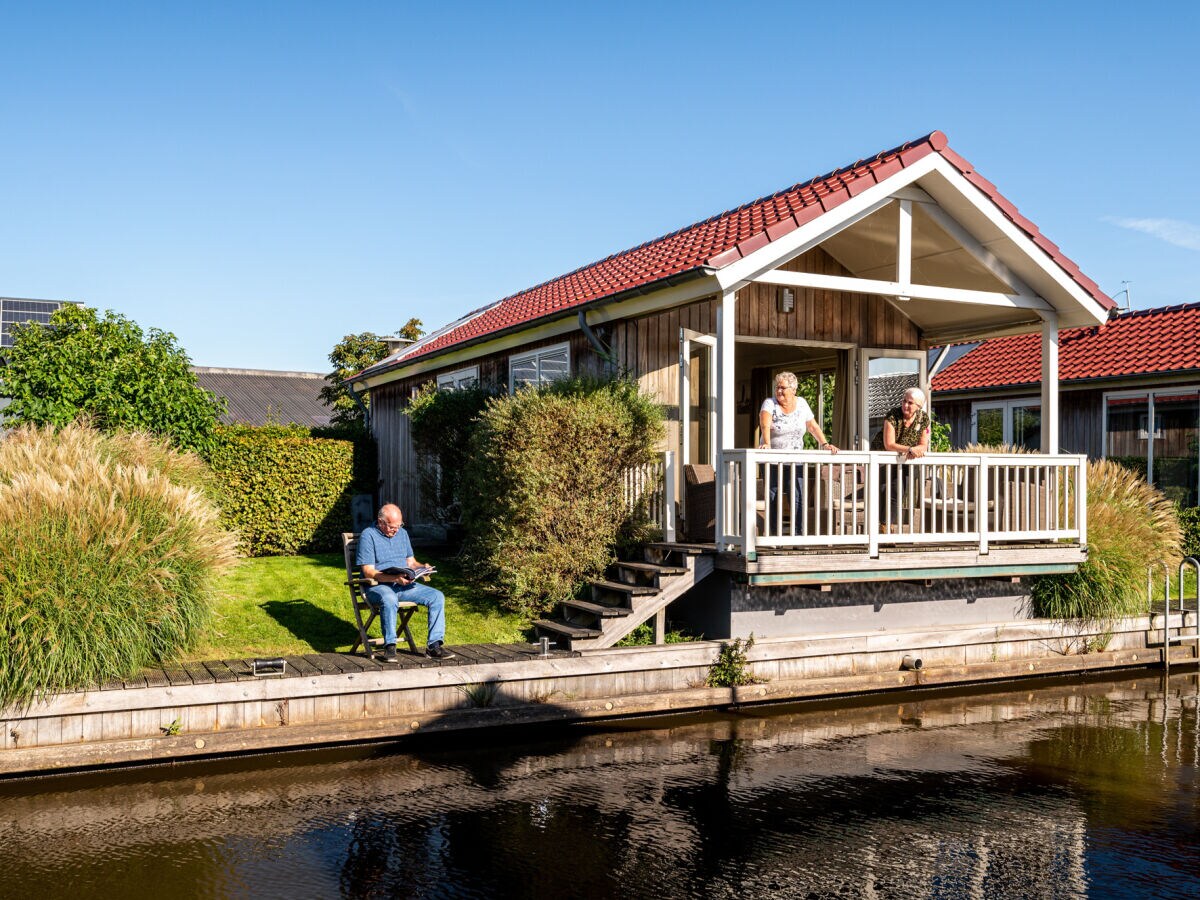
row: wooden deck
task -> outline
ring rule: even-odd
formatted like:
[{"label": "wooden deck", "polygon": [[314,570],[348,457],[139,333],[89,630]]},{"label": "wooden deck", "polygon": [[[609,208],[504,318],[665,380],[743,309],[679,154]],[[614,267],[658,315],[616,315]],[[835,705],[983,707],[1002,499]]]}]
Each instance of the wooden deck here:
[{"label": "wooden deck", "polygon": [[[74,692],[130,690],[158,687],[218,684],[241,681],[257,681],[347,675],[404,670],[527,662],[533,659],[544,659],[537,644],[474,644],[449,647],[456,655],[455,659],[439,660],[399,650],[397,663],[387,663],[378,657],[373,660],[360,653],[324,653],[282,657],[287,663],[282,675],[254,675],[252,658],[183,663],[179,665],[148,669],[128,679],[112,681]],[[578,651],[551,650],[549,656],[555,658],[578,656]]]}]

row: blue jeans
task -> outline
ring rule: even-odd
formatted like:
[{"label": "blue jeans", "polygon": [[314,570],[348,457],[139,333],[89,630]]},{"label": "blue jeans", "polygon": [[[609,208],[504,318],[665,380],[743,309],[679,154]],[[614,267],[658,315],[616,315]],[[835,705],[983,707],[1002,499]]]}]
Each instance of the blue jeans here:
[{"label": "blue jeans", "polygon": [[804,523],[797,520],[797,510],[803,510],[804,490],[804,466],[796,464],[794,481],[788,477],[788,467],[784,465],[777,479],[777,466],[769,464],[766,467],[766,483],[768,503],[766,509],[766,532],[770,534],[775,523],[775,503],[778,492],[777,480],[782,481],[784,493],[790,500],[790,519],[797,534],[804,533]]},{"label": "blue jeans", "polygon": [[385,644],[393,645],[397,643],[398,603],[408,601],[426,607],[428,615],[428,632],[427,645],[442,641],[445,633],[444,611],[445,599],[441,592],[424,583],[416,582],[404,586],[390,583],[372,586],[366,590],[367,600],[380,616]]}]

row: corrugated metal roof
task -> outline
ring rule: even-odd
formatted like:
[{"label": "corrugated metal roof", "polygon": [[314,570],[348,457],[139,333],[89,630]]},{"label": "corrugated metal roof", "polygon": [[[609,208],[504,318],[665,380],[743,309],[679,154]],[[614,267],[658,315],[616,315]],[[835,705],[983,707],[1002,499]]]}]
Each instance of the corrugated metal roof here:
[{"label": "corrugated metal roof", "polygon": [[295,424],[307,427],[329,424],[331,409],[320,400],[319,392],[326,382],[322,374],[312,373],[201,367],[192,367],[200,386],[227,400],[228,411],[220,420],[225,424]]}]

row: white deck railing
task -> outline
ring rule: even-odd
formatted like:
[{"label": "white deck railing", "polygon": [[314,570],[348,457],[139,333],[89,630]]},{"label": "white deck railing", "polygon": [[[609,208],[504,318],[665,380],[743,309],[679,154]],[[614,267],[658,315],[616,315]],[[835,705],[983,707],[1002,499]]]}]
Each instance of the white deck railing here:
[{"label": "white deck railing", "polygon": [[[724,476],[718,544],[747,555],[766,548],[862,547],[877,557],[880,546],[968,544],[987,554],[990,541],[1086,541],[1086,456],[1075,455],[939,453],[904,463],[893,453],[743,450],[724,450],[719,458]],[[770,497],[772,485],[782,485]]]},{"label": "white deck railing", "polygon": [[675,515],[676,511],[676,473],[674,469],[675,453],[666,450],[659,459],[644,466],[625,470],[623,486],[626,510],[633,512],[641,505],[652,522],[661,529],[664,541],[674,542],[676,535]]}]

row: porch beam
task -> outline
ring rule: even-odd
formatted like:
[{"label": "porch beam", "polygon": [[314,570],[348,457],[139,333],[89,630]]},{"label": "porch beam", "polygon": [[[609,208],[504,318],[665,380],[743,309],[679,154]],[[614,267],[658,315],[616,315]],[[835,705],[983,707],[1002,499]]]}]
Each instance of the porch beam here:
[{"label": "porch beam", "polygon": [[[900,284],[910,284],[912,280],[912,200],[902,199],[899,203],[899,210],[897,244],[896,282]],[[909,300],[909,296],[897,296],[897,300]]]},{"label": "porch beam", "polygon": [[1041,396],[1041,453],[1058,454],[1059,448],[1059,348],[1058,317],[1054,313],[1043,316],[1041,340],[1042,373]]},{"label": "porch beam", "polygon": [[775,269],[754,277],[753,282],[819,290],[872,294],[1016,309],[1029,309],[1041,312],[1053,312],[1053,308],[1044,300],[1034,295],[1008,294],[889,281],[788,271]]},{"label": "porch beam", "polygon": [[1019,295],[1037,296],[1036,292],[994,254],[942,208],[934,203],[923,207],[926,214],[964,249],[995,276]]}]

